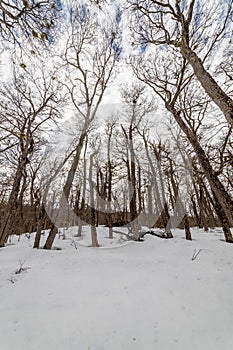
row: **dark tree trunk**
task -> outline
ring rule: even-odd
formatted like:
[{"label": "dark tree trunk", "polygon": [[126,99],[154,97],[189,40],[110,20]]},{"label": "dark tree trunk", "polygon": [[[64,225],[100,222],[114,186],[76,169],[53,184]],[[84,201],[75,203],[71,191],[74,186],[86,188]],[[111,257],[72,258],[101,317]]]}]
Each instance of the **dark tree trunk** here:
[{"label": "dark tree trunk", "polygon": [[185,214],[184,219],[184,225],[186,240],[192,240],[191,232],[190,229],[189,220],[187,214]]},{"label": "dark tree trunk", "polygon": [[[82,198],[81,203],[80,212],[82,216],[83,218],[85,214],[85,206],[86,188],[87,170],[87,165],[86,154],[87,150],[88,138],[86,138],[84,152],[83,172],[83,181]],[[78,225],[78,231],[77,236],[80,237],[81,237],[82,231],[83,222],[79,216]]]},{"label": "dark tree trunk", "polygon": [[219,202],[217,197],[213,191],[213,195],[215,202],[215,209],[220,220],[222,224],[222,226],[225,237],[226,242],[231,243],[233,243],[233,239],[230,228],[230,224],[228,218],[225,213]]},{"label": "dark tree trunk", "polygon": [[200,228],[200,221],[199,221],[200,219],[198,213],[196,204],[195,199],[193,194],[191,197],[191,199],[193,212],[195,220],[196,226],[197,224]]},{"label": "dark tree trunk", "polygon": [[113,223],[111,209],[112,191],[112,166],[110,158],[108,161],[108,199],[108,204],[107,221],[109,229],[109,238],[112,239],[113,239]]},{"label": "dark tree trunk", "polygon": [[142,200],[142,195],[141,188],[142,190],[141,175],[141,168],[139,164],[138,169],[138,209],[139,213],[141,213],[143,209]]},{"label": "dark tree trunk", "polygon": [[78,144],[76,147],[76,152],[72,163],[67,176],[66,182],[63,188],[64,197],[68,200],[70,193],[71,187],[74,179],[75,173],[77,169],[79,163],[80,157],[81,152],[83,147],[84,141],[86,137],[86,133],[84,132],[83,132],[80,137]]},{"label": "dark tree trunk", "polygon": [[89,175],[90,196],[90,206],[91,224],[91,234],[92,246],[95,247],[99,247],[98,239],[97,239],[96,220],[96,211],[94,205],[94,194],[93,175],[93,160],[95,153],[90,156]]},{"label": "dark tree trunk", "polygon": [[57,233],[58,233],[58,229],[55,225],[54,223],[53,223],[49,233],[49,235],[43,248],[47,250],[51,250],[53,243]]},{"label": "dark tree trunk", "polygon": [[46,211],[45,210],[45,208],[43,202],[42,204],[39,215],[39,219],[38,221],[36,234],[33,248],[37,248],[38,249],[39,247],[41,235],[43,227]]}]

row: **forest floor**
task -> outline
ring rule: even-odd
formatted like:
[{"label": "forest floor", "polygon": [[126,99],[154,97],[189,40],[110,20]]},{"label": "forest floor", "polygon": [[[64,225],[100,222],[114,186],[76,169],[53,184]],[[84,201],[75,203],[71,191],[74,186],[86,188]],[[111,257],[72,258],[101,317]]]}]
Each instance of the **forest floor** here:
[{"label": "forest floor", "polygon": [[[145,242],[127,242],[117,233],[112,241],[107,239],[108,229],[103,227],[98,228],[98,236],[101,248],[90,248],[90,228],[84,227],[84,236],[80,239],[73,237],[78,229],[72,228],[66,231],[66,239],[56,239],[55,246],[62,249],[47,251],[42,249],[33,250],[33,234],[30,239],[23,234],[19,242],[15,235],[5,248],[0,249],[0,350],[163,350],[231,350],[233,345],[233,245],[225,243],[220,229],[216,229],[208,234],[199,229],[192,229],[193,241],[185,241],[183,230],[174,230],[174,239],[167,240],[145,235]],[[123,232],[121,227],[115,230]]]}]

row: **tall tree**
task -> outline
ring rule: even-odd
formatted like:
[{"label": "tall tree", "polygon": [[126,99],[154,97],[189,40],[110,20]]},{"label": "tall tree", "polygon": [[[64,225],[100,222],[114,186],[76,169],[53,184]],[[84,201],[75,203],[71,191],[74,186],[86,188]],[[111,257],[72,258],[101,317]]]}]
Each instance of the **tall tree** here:
[{"label": "tall tree", "polygon": [[231,21],[233,8],[233,0],[227,1],[222,4],[216,0],[211,9],[206,1],[195,0],[183,1],[178,0],[168,1],[163,1],[149,0],[145,1],[137,0],[127,0],[133,12],[133,21],[136,23],[132,27],[139,37],[139,41],[148,44],[158,45],[169,54],[168,46],[179,48],[181,55],[192,67],[194,73],[205,91],[224,114],[229,124],[233,126],[233,101],[230,95],[227,94],[214,77],[204,64],[206,60],[214,51],[216,47],[220,50],[220,44],[223,40],[228,41],[230,40],[232,25]]},{"label": "tall tree", "polygon": [[58,92],[60,88],[58,82],[53,79],[51,72],[46,72],[46,67],[42,64],[40,72],[41,76],[37,70],[38,77],[34,77],[32,73],[33,68],[26,70],[22,67],[14,69],[14,73],[12,78],[12,82],[5,84],[0,90],[1,98],[0,107],[4,122],[0,126],[1,131],[8,136],[6,140],[14,152],[15,169],[13,174],[14,180],[10,192],[7,204],[5,216],[1,226],[0,239],[0,246],[4,246],[9,233],[9,222],[13,219],[19,198],[20,194],[23,195],[23,189],[22,185],[26,175],[27,168],[36,152],[43,128],[50,122],[54,121],[60,112],[59,108],[62,102],[59,98]]},{"label": "tall tree", "polygon": [[[56,225],[63,222],[66,215],[69,210],[69,198],[76,171],[78,166],[85,141],[96,116],[100,104],[112,75],[115,64],[119,54],[117,50],[117,27],[116,23],[110,25],[106,18],[105,26],[101,26],[98,17],[98,13],[94,11],[85,4],[78,4],[73,2],[69,10],[70,20],[68,28],[68,38],[66,42],[64,56],[61,64],[65,67],[65,75],[66,79],[64,84],[68,91],[80,126],[77,137],[75,153],[69,169],[67,175],[65,183],[63,187],[59,214],[56,221]],[[48,239],[52,243],[51,234],[54,240],[55,236],[52,232]]]}]

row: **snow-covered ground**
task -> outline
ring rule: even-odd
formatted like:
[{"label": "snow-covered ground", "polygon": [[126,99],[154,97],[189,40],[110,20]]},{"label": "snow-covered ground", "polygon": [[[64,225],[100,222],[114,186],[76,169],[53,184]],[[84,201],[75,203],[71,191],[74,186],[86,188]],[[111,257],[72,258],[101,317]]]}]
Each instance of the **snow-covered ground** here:
[{"label": "snow-covered ground", "polygon": [[[148,350],[231,350],[233,346],[233,245],[225,243],[223,235],[218,229],[208,234],[196,229],[192,230],[193,242],[186,241],[181,230],[174,230],[174,239],[166,240],[146,235],[144,242],[125,242],[118,234],[111,243],[106,237],[108,233],[106,228],[98,228],[100,248],[88,247],[90,243],[89,228],[85,227],[86,234],[82,239],[72,238],[76,232],[75,228],[70,229],[65,240],[57,239],[54,245],[63,249],[49,251],[32,249],[33,240],[23,236],[18,243],[16,235],[8,246],[0,250],[0,350],[7,350]],[[21,266],[24,271],[15,273]],[[191,260],[196,251],[197,257]],[[118,227],[117,231],[124,230]]]}]

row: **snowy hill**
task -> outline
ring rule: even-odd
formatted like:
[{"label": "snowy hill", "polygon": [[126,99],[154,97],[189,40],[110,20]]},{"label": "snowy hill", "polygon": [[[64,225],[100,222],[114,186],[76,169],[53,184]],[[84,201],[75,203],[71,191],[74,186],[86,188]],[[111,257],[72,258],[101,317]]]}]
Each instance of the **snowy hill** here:
[{"label": "snowy hill", "polygon": [[196,229],[192,230],[193,242],[186,241],[181,230],[174,230],[174,239],[166,240],[146,235],[144,242],[126,242],[122,236],[116,234],[113,241],[107,240],[108,228],[98,227],[98,237],[101,248],[90,248],[89,228],[86,226],[84,235],[81,240],[75,237],[76,229],[72,228],[67,231],[65,240],[57,239],[54,245],[62,249],[49,251],[32,249],[33,238],[22,237],[19,243],[15,235],[8,246],[0,250],[0,307],[1,323],[0,332],[0,350],[35,350],[39,349],[60,350],[156,350],[202,350],[231,350],[233,342],[233,279],[232,275],[233,259],[233,245],[224,242],[222,233],[218,229],[208,234]]}]

